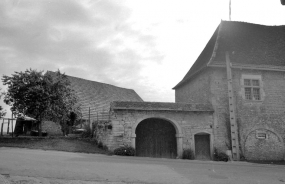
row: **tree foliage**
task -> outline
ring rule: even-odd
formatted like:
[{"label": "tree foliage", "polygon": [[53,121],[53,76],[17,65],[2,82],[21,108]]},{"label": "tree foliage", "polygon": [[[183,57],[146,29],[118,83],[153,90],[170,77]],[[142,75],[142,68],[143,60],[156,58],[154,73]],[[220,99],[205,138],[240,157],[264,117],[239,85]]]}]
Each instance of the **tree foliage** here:
[{"label": "tree foliage", "polygon": [[8,85],[8,90],[5,94],[4,98],[4,102],[9,105],[12,106],[11,109],[14,114],[24,113],[23,114],[34,118],[40,121],[45,120],[59,121],[68,120],[70,112],[75,112],[73,113],[79,114],[80,110],[78,105],[77,107],[77,98],[74,92],[70,87],[70,83],[66,75],[59,72],[61,71],[53,72],[46,72],[28,69],[24,72],[16,72],[10,76],[3,76],[2,79],[4,85]]},{"label": "tree foliage", "polygon": [[[3,106],[0,106],[0,118],[4,117],[6,115],[6,111],[1,107]],[[1,100],[2,93],[0,93],[0,98]],[[1,92],[1,87],[0,90]]]}]

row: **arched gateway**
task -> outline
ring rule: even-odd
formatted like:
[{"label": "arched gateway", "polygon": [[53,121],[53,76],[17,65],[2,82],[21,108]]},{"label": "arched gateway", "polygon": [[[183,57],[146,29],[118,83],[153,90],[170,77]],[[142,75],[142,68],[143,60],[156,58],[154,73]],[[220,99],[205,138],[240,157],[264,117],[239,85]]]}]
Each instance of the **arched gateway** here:
[{"label": "arched gateway", "polygon": [[109,141],[110,144],[115,147],[122,144],[127,144],[135,148],[138,156],[172,158],[182,158],[183,149],[190,149],[194,150],[193,146],[194,134],[204,131],[210,135],[210,141],[211,149],[212,151],[213,139],[212,127],[213,121],[213,109],[208,104],[194,104],[174,103],[152,102],[127,102],[117,101],[111,103],[111,109],[113,113],[111,117],[113,128],[113,142]]},{"label": "arched gateway", "polygon": [[149,118],[140,122],[136,128],[136,155],[138,156],[147,157],[170,158],[176,158],[177,156],[177,151],[176,132],[175,127],[168,121],[163,119],[157,118]]}]

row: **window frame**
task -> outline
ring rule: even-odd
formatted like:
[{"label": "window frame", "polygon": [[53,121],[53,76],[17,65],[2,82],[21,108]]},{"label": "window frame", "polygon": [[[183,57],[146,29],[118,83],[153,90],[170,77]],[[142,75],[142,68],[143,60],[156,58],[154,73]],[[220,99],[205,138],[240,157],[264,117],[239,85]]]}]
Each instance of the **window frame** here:
[{"label": "window frame", "polygon": [[268,139],[268,135],[267,135],[266,131],[260,130],[256,130],[255,135],[256,133],[256,139]]},{"label": "window frame", "polygon": [[[244,100],[252,102],[256,102],[263,101],[264,99],[263,83],[262,80],[261,75],[242,75],[241,80],[241,93]],[[255,99],[254,90],[255,89],[259,89],[259,99]],[[249,100],[246,94],[247,89],[245,88],[250,89],[250,98]],[[255,85],[253,85],[253,81],[258,81],[259,86]],[[248,84],[245,84],[245,80],[250,80],[249,86]]]}]

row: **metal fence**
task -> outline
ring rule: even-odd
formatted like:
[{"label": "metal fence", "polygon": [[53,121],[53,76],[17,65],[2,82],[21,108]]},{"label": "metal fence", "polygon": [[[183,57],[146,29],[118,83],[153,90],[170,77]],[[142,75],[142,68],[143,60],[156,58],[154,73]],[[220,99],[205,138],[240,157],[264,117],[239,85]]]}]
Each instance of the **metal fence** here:
[{"label": "metal fence", "polygon": [[99,122],[100,121],[109,121],[110,119],[110,112],[107,110],[103,110],[105,109],[95,111],[94,109],[94,111],[90,110],[90,107],[88,110],[83,113],[82,114],[81,120],[82,118],[82,120],[95,121]]}]

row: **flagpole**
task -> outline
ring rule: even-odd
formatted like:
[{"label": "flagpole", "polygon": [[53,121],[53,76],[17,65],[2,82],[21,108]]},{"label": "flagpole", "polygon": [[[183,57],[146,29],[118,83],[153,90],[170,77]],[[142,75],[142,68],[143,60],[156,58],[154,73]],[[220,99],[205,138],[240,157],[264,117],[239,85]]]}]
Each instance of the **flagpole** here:
[{"label": "flagpole", "polygon": [[229,21],[231,21],[231,0],[229,0]]}]

